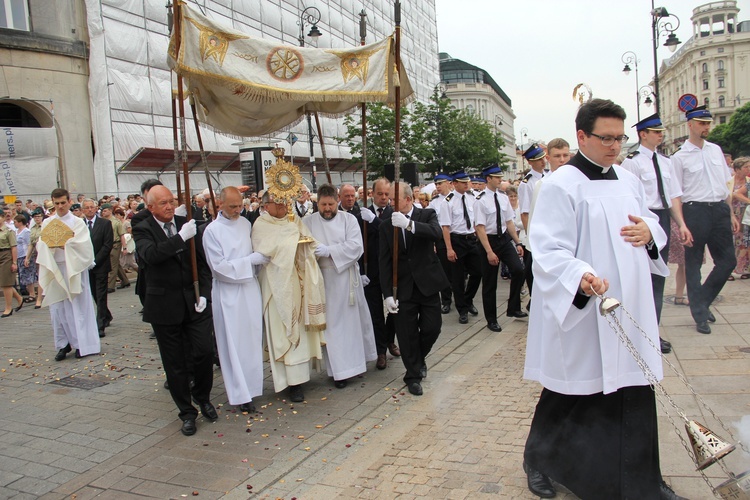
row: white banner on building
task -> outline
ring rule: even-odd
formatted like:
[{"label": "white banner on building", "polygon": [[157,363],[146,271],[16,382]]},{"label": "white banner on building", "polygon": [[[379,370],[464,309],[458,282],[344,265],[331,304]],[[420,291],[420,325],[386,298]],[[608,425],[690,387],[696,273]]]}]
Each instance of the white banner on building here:
[{"label": "white banner on building", "polygon": [[0,131],[2,144],[0,144],[0,196],[14,195],[21,197],[31,195],[48,194],[57,187],[58,171],[58,152],[55,128],[2,128]]}]

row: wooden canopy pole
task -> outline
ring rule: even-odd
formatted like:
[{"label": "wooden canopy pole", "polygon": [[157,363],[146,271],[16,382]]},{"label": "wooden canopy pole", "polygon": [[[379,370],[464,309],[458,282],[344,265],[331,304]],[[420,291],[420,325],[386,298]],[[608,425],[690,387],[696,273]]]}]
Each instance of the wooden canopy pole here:
[{"label": "wooden canopy pole", "polygon": [[323,134],[322,133],[322,129],[318,112],[316,110],[314,113],[318,136],[321,148],[321,151],[324,163],[324,167],[326,175],[327,181],[329,184],[333,184],[331,174],[330,168],[326,152]]},{"label": "wooden canopy pole", "polygon": [[[401,132],[400,128],[401,116],[400,107],[401,103],[400,72],[401,59],[400,54],[401,10],[401,5],[400,0],[396,0],[394,6],[395,36],[395,73],[394,77],[395,91],[395,136],[394,159],[394,211],[399,211],[399,191],[400,169],[400,138]],[[393,295],[395,301],[398,297],[398,252],[401,229],[394,227],[393,242],[393,272],[392,276],[393,284]]]},{"label": "wooden canopy pole", "polygon": [[[178,72],[177,77],[178,96],[181,146],[181,157],[185,189],[185,193],[190,193],[189,177],[185,125],[185,118],[184,97],[182,81],[182,77]],[[190,238],[189,243],[193,283],[196,303],[200,303],[200,293],[198,277],[196,248],[195,243],[195,238]],[[175,23],[175,53],[179,58],[179,54],[181,39],[181,6],[182,0],[177,0],[174,7],[175,11],[174,21]],[[192,208],[191,203],[185,203],[188,221],[192,219]]]},{"label": "wooden canopy pole", "polygon": [[[366,102],[361,104],[361,130],[362,151],[363,173],[363,192],[364,204],[363,209],[367,211],[367,151]],[[368,222],[363,220],[363,238],[364,254],[363,258],[365,275],[369,274],[368,273]],[[364,8],[360,13],[360,45],[364,47],[366,36],[366,14]]]},{"label": "wooden canopy pole", "polygon": [[190,100],[191,111],[193,116],[193,120],[199,146],[200,153],[206,178],[207,185],[209,192],[210,198],[214,213],[211,216],[212,220],[216,218],[218,214],[218,208],[216,205],[214,192],[212,188],[212,183],[208,166],[206,155],[203,147],[202,138],[199,126],[194,98],[191,95]]},{"label": "wooden canopy pole", "polygon": [[174,153],[175,175],[177,194],[179,200],[186,204],[190,203],[190,200],[182,200],[182,193],[180,173],[179,148],[179,143],[177,125],[177,98],[173,95],[171,100],[172,102],[172,121],[173,133]]}]

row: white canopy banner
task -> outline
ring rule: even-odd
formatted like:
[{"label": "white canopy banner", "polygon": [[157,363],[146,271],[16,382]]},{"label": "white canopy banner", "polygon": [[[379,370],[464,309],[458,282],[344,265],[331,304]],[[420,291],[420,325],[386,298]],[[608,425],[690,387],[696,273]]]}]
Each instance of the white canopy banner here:
[{"label": "white canopy banner", "polygon": [[362,102],[376,102],[395,103],[395,88],[400,80],[402,102],[414,94],[402,64],[400,72],[396,73],[394,40],[392,36],[372,44],[345,49],[325,49],[294,47],[271,40],[255,38],[215,22],[181,1],[179,53],[175,54],[176,30],[171,39],[168,54],[170,66],[186,80],[186,87],[196,99],[199,120],[223,132],[240,136],[257,136],[277,131],[298,121],[307,110],[332,115],[344,113]]}]

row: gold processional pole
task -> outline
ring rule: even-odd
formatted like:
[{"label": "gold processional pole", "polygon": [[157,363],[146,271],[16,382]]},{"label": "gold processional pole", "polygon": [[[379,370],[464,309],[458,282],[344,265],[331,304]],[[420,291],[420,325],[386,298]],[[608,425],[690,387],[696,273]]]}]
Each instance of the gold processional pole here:
[{"label": "gold processional pole", "polygon": [[[400,122],[401,118],[400,105],[400,96],[401,92],[400,83],[400,41],[401,5],[400,0],[396,0],[394,6],[395,34],[395,71],[394,75],[395,93],[395,137],[394,160],[394,211],[399,211],[399,190],[400,168]],[[398,253],[400,230],[399,228],[394,227],[393,242],[393,272],[392,276],[393,284],[393,297],[396,301],[398,297]]]},{"label": "gold processional pole", "polygon": [[[362,209],[367,210],[367,163],[366,108],[366,103],[361,103],[361,133],[362,151],[363,173],[363,195],[364,203]],[[363,220],[363,238],[364,254],[363,258],[365,275],[368,275],[368,222]],[[360,13],[360,45],[364,47],[366,36],[366,14],[364,8]]]},{"label": "gold processional pole", "polygon": [[[185,125],[185,118],[184,97],[182,79],[181,75],[177,73],[178,100],[179,108],[180,135],[181,143],[181,157],[185,189],[186,194],[189,196],[190,191]],[[197,260],[195,242],[195,238],[190,238],[189,243],[193,283],[196,303],[200,303],[200,292],[198,279]],[[175,52],[175,59],[179,62],[179,55],[181,40],[181,29],[182,25],[181,6],[182,0],[175,1],[175,44],[174,48]],[[192,219],[192,208],[187,199],[185,204],[186,208],[188,221]]]}]

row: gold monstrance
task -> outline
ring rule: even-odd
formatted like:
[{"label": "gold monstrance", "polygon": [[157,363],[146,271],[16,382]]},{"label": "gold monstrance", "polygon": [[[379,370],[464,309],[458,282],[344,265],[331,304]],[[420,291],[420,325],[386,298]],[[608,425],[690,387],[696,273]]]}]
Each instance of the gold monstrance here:
[{"label": "gold monstrance", "polygon": [[[302,178],[297,167],[291,163],[284,160],[284,149],[277,146],[271,151],[276,158],[276,163],[267,169],[265,173],[265,177],[268,190],[274,202],[279,203],[286,203],[289,221],[293,220],[294,216],[292,207],[294,202],[299,196],[302,185]],[[308,242],[306,238],[302,238],[298,243],[303,243]]]}]

